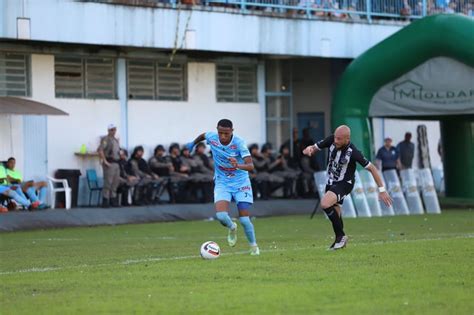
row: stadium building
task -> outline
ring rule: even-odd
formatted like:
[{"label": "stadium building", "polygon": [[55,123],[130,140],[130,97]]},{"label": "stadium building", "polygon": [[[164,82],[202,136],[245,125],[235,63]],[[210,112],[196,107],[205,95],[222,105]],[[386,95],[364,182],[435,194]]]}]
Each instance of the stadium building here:
[{"label": "stadium building", "polygon": [[[87,168],[100,170],[97,155],[80,153],[81,147],[94,153],[109,123],[117,124],[122,146],[131,150],[135,145],[144,145],[149,156],[156,144],[185,143],[199,133],[213,128],[219,118],[226,117],[234,121],[236,132],[252,143],[272,142],[277,151],[281,144],[293,137],[292,128],[297,128],[300,136],[303,128],[310,127],[312,137],[316,139],[329,135],[339,117],[332,117],[336,87],[350,62],[427,13],[426,6],[401,18],[399,11],[359,7],[353,8],[320,8],[292,1],[282,2],[208,1],[198,2],[101,0],[91,1],[27,0],[23,1],[0,1],[0,95],[26,97],[52,106],[66,112],[67,116],[0,115],[0,157],[16,156],[26,178],[40,178],[59,169],[80,169],[84,175]],[[392,119],[374,118],[372,131],[375,147],[381,146],[383,137],[389,136],[400,142],[405,131],[416,133],[416,127],[420,122],[402,122]],[[441,131],[439,121],[428,120],[421,123],[427,125],[432,166],[441,168],[441,158],[436,154]],[[398,96],[410,98],[418,86],[407,86]]]}]

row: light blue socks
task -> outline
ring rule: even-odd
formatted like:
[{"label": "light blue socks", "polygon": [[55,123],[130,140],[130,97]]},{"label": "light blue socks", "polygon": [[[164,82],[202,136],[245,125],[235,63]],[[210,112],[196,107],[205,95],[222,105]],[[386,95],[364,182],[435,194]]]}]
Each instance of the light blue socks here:
[{"label": "light blue socks", "polygon": [[47,195],[48,189],[47,187],[42,187],[41,189],[40,187],[39,194],[39,199],[42,204],[46,204],[47,199]]},{"label": "light blue socks", "polygon": [[27,194],[29,198],[32,202],[40,201],[41,204],[46,204],[47,192],[47,187],[43,187],[39,189],[39,196],[37,195],[35,187],[31,187],[27,190]]},{"label": "light blue socks", "polygon": [[255,234],[254,227],[249,217],[248,216],[244,216],[239,218],[240,222],[244,229],[244,231],[250,245],[251,246],[257,246]]},{"label": "light blue socks", "polygon": [[31,204],[31,202],[13,190],[9,190],[7,193],[8,196],[13,199],[18,203],[23,206],[28,208]]},{"label": "light blue socks", "polygon": [[[240,222],[243,227],[244,231],[249,243],[252,246],[257,246],[254,227],[249,217],[248,216],[244,216],[239,218]],[[222,225],[230,229],[234,228],[234,224],[231,219],[228,213],[224,211],[220,212],[216,212],[216,216]]]},{"label": "light blue socks", "polygon": [[216,212],[216,216],[222,225],[230,229],[231,229],[235,226],[234,225],[228,213],[229,212],[223,211],[218,211],[220,212]]},{"label": "light blue socks", "polygon": [[27,189],[27,192],[26,192],[29,198],[32,202],[35,202],[39,200],[36,194],[36,189],[33,187],[31,187]]}]

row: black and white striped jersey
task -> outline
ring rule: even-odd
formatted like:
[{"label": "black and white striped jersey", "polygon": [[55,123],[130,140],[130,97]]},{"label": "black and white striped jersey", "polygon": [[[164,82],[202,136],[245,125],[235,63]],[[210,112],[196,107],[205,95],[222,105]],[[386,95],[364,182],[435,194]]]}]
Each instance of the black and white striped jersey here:
[{"label": "black and white striped jersey", "polygon": [[328,178],[328,184],[331,185],[338,182],[343,181],[353,184],[355,180],[356,162],[357,162],[366,169],[370,165],[370,161],[366,159],[360,151],[351,143],[341,149],[337,149],[334,143],[334,135],[332,135],[318,142],[314,145],[319,149],[329,148],[328,157],[328,164],[327,168]]}]

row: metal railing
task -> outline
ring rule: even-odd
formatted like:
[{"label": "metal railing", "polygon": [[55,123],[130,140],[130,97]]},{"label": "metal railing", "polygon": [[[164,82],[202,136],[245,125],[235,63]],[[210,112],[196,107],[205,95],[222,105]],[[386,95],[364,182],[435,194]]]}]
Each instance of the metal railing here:
[{"label": "metal railing", "polygon": [[474,18],[474,0],[135,0],[128,2],[124,0],[89,0],[93,2],[99,2],[116,3],[132,5],[161,6],[175,8],[185,6],[198,9],[205,9],[218,8],[244,14],[255,14],[267,16],[277,16],[291,18],[326,18],[330,19],[359,21],[366,20],[370,22],[374,19],[404,20],[418,19],[428,15],[443,13],[452,13],[463,14]]},{"label": "metal railing", "polygon": [[459,13],[474,17],[474,3],[470,0],[456,0],[452,1],[448,0],[204,0],[199,4],[209,6],[218,5],[232,7],[239,10],[243,13],[261,12],[262,14],[279,15],[283,15],[287,17],[304,17],[308,18],[319,17],[327,17],[339,19],[366,19],[370,22],[373,18],[378,19],[399,19],[403,20],[412,19],[417,19],[428,15],[440,13]]}]

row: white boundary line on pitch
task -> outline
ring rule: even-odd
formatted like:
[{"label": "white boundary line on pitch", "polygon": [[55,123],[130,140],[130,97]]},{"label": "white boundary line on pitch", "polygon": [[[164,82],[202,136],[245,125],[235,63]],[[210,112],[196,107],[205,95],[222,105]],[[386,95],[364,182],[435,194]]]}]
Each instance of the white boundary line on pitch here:
[{"label": "white boundary line on pitch", "polygon": [[[28,269],[9,271],[0,272],[0,275],[8,275],[26,273],[46,272],[63,270],[67,269],[86,268],[102,267],[116,265],[127,265],[144,263],[149,262],[171,261],[180,260],[195,259],[201,257],[198,255],[189,255],[187,256],[163,257],[132,259],[128,259],[124,261],[112,263],[91,265],[85,264],[73,266],[55,267],[36,267]],[[446,240],[453,239],[467,239],[474,238],[474,233],[468,233],[450,237],[426,238],[407,240],[395,240],[366,242],[357,243],[350,245],[354,247],[372,245],[381,245],[401,243],[408,243],[428,241]],[[263,252],[276,252],[291,251],[315,249],[323,249],[327,246],[312,246],[310,247],[299,247],[292,249],[274,249],[260,250]],[[222,256],[228,256],[248,254],[248,251],[238,251],[240,252],[228,253],[223,253]]]}]

